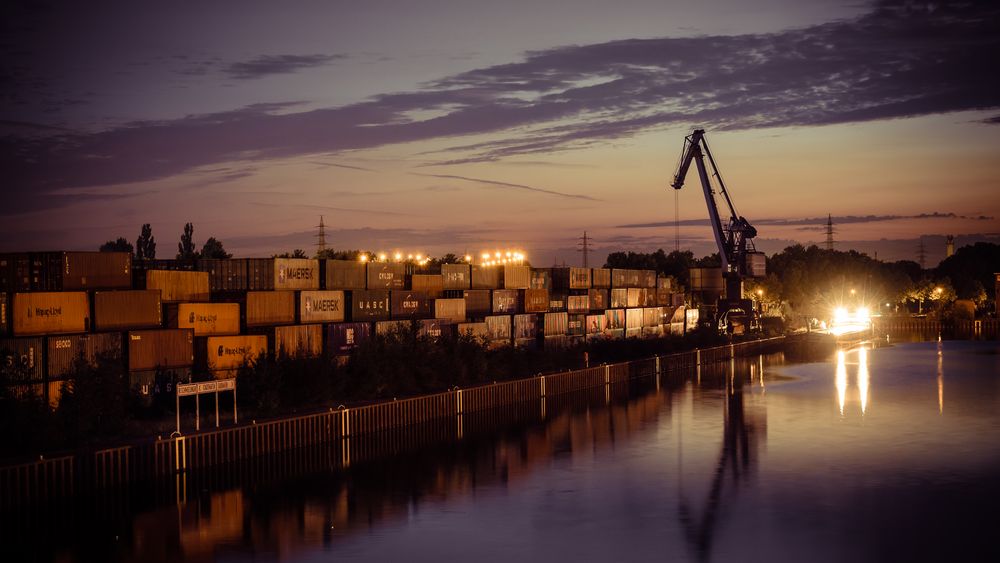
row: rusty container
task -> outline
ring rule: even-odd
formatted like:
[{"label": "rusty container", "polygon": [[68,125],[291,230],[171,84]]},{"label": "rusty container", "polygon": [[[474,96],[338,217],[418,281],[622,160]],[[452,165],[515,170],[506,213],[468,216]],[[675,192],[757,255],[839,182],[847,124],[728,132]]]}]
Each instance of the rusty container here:
[{"label": "rusty container", "polygon": [[329,290],[333,289],[350,290],[362,290],[366,288],[367,279],[367,267],[364,262],[349,260],[325,260],[325,288]]},{"label": "rusty container", "polygon": [[99,332],[131,330],[147,328],[159,328],[162,318],[162,310],[159,290],[124,290],[122,291],[99,291],[94,293],[94,330]]},{"label": "rusty container", "polygon": [[194,333],[192,329],[168,329],[133,331],[127,332],[127,364],[130,371],[139,371],[154,370],[158,368],[188,368],[193,365],[194,357]]},{"label": "rusty container", "polygon": [[79,358],[92,366],[97,366],[101,356],[110,361],[119,363],[123,361],[122,333],[118,332],[107,333],[53,336],[46,339],[46,355],[47,375],[48,379],[63,379],[72,373],[75,361]]},{"label": "rusty container", "polygon": [[463,323],[466,319],[465,299],[436,299],[434,302],[434,318],[437,319],[449,320],[455,323]]},{"label": "rusty container", "polygon": [[322,325],[318,324],[311,325],[295,325],[274,327],[274,347],[276,355],[314,357],[322,356],[323,346],[322,338],[323,334]]},{"label": "rusty container", "polygon": [[209,282],[209,273],[201,272],[177,270],[147,270],[145,288],[149,290],[160,290],[160,298],[162,303],[193,302],[208,302],[210,297]]},{"label": "rusty container", "polygon": [[246,294],[245,318],[247,327],[257,327],[290,324],[295,322],[296,306],[296,296],[294,292],[286,291],[251,291]]},{"label": "rusty container", "polygon": [[550,299],[549,289],[526,289],[523,296],[524,310],[528,313],[542,313],[549,311]]}]

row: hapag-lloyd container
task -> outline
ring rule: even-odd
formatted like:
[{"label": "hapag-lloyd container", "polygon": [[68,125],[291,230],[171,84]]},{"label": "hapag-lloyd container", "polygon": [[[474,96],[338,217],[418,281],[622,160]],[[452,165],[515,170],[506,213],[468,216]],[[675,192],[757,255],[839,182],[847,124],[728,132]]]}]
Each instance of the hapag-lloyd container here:
[{"label": "hapag-lloyd container", "polygon": [[594,268],[592,271],[592,286],[595,288],[612,288],[612,278],[611,269],[603,268]]},{"label": "hapag-lloyd container", "polygon": [[496,314],[513,314],[521,312],[520,295],[518,291],[513,289],[505,289],[503,290],[494,290],[492,293],[493,306],[491,311]]},{"label": "hapag-lloyd container", "polygon": [[299,322],[303,324],[336,322],[345,321],[345,295],[343,290],[319,290],[317,291],[302,291],[299,295]]},{"label": "hapag-lloyd container", "polygon": [[465,299],[436,299],[434,302],[434,318],[439,319],[448,320],[455,323],[463,323],[466,318]]},{"label": "hapag-lloyd container", "polygon": [[417,291],[397,290],[391,291],[391,308],[392,318],[397,319],[419,319],[431,316],[431,301],[426,293]]},{"label": "hapag-lloyd container", "polygon": [[276,355],[314,357],[322,356],[322,325],[318,324],[310,325],[296,325],[275,327],[275,351]]},{"label": "hapag-lloyd container", "polygon": [[246,300],[245,318],[247,327],[253,327],[270,326],[295,323],[296,297],[295,292],[285,291],[252,291],[247,293]]},{"label": "hapag-lloyd container", "polygon": [[546,289],[528,289],[524,290],[524,310],[528,313],[540,313],[549,311],[549,291]]},{"label": "hapag-lloyd container", "polygon": [[349,290],[362,290],[366,288],[367,280],[367,268],[366,263],[358,261],[346,260],[325,260],[325,289],[330,290],[334,289]]},{"label": "hapag-lloyd container", "polygon": [[251,364],[268,351],[268,340],[266,335],[239,335],[237,336],[215,336],[206,338],[206,361],[209,372],[217,378],[235,377],[237,370],[245,364]]},{"label": "hapag-lloyd container", "polygon": [[391,310],[390,293],[388,290],[352,290],[349,294],[351,305],[351,320],[355,322],[366,321],[383,321],[389,319]]},{"label": "hapag-lloyd container", "polygon": [[176,270],[149,270],[145,272],[145,286],[147,290],[159,290],[161,302],[165,303],[186,302],[207,302],[210,296],[209,287],[209,274],[205,272],[200,272]]},{"label": "hapag-lloyd container", "polygon": [[491,343],[497,346],[510,345],[512,341],[512,317],[508,315],[500,315],[498,316],[486,316],[485,321],[487,326],[488,338]]},{"label": "hapag-lloyd container", "polygon": [[162,310],[159,290],[123,290],[119,291],[99,291],[94,293],[94,331],[117,331],[159,327],[162,320]]},{"label": "hapag-lloyd container", "polygon": [[443,279],[443,288],[447,290],[463,290],[471,288],[471,269],[469,264],[441,264],[441,275]]},{"label": "hapag-lloyd container", "polygon": [[194,339],[194,332],[190,329],[162,329],[157,330],[131,331],[127,333],[127,354],[129,371],[139,371],[154,370],[158,368],[188,368],[192,366],[194,359],[193,343]]},{"label": "hapag-lloyd container", "polygon": [[367,289],[380,289],[401,290],[405,288],[405,281],[406,267],[404,263],[381,262],[369,262],[367,266]]},{"label": "hapag-lloyd container", "polygon": [[48,379],[58,379],[66,377],[72,372],[74,363],[78,357],[82,357],[89,365],[96,366],[101,355],[111,362],[121,363],[122,357],[122,333],[118,332],[107,333],[55,336],[47,338],[47,352],[46,356],[47,374]]},{"label": "hapag-lloyd container", "polygon": [[467,290],[463,291],[463,297],[465,301],[466,314],[471,317],[490,315],[492,311],[492,299],[490,290],[482,289],[476,290]]},{"label": "hapag-lloyd container", "polygon": [[14,293],[11,311],[12,334],[16,336],[28,336],[85,332],[90,329],[90,308],[87,292],[33,292],[35,293]]},{"label": "hapag-lloyd container", "polygon": [[[545,313],[543,321],[543,330],[544,336],[549,336],[566,335],[568,331],[568,313]],[[519,336],[519,338],[526,338],[529,336]]]},{"label": "hapag-lloyd container", "polygon": [[527,289],[530,287],[531,273],[530,267],[525,265],[507,265],[502,266],[503,274],[503,289]]},{"label": "hapag-lloyd container", "polygon": [[371,335],[372,327],[372,323],[362,322],[354,322],[350,323],[335,323],[328,325],[327,334],[327,344],[328,352],[332,355],[348,355],[350,351],[369,339]]},{"label": "hapag-lloyd container", "polygon": [[320,267],[319,260],[294,258],[274,258],[274,290],[316,290],[320,288]]},{"label": "hapag-lloyd container", "polygon": [[180,303],[173,307],[167,307],[167,325],[173,328],[183,329],[188,328],[193,329],[196,336],[237,335],[240,331],[240,305],[236,303]]}]

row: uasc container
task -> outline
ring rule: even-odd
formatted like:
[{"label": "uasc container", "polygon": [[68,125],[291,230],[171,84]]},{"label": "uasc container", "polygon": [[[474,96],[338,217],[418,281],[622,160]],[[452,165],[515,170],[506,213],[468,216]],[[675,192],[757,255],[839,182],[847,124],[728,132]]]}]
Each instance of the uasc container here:
[{"label": "uasc container", "polygon": [[55,336],[47,338],[47,350],[46,357],[48,379],[59,379],[64,378],[72,374],[75,363],[79,357],[88,365],[97,366],[99,361],[102,357],[107,361],[119,363],[123,360],[122,349],[122,334],[119,332],[107,333]]},{"label": "uasc container", "polygon": [[162,329],[158,330],[133,331],[127,332],[127,351],[129,371],[137,371],[154,370],[158,368],[188,368],[193,365],[194,357],[193,343],[194,339],[194,332],[190,329]]},{"label": "uasc container", "polygon": [[325,260],[325,266],[326,270],[325,275],[325,289],[355,290],[356,289],[362,290],[366,288],[367,267],[364,262],[348,260]]},{"label": "uasc container", "polygon": [[179,303],[175,308],[168,308],[167,321],[168,327],[181,329],[188,328],[193,329],[195,336],[235,335],[240,333],[240,305],[236,303]]},{"label": "uasc container", "polygon": [[390,298],[390,292],[387,290],[352,290],[349,294],[351,302],[351,320],[356,322],[363,321],[380,321],[389,319],[391,307]]},{"label": "uasc container", "polygon": [[396,319],[416,319],[431,317],[431,301],[425,293],[414,291],[398,290],[391,292],[392,317]]},{"label": "uasc container", "polygon": [[287,258],[274,258],[274,290],[314,290],[320,288],[320,271],[319,260],[311,259]]},{"label": "uasc container", "polygon": [[168,270],[148,270],[146,274],[146,282],[145,286],[147,290],[159,290],[162,303],[189,302],[207,302],[210,296],[209,283],[209,273],[203,272]]},{"label": "uasc container", "polygon": [[323,354],[322,331],[322,325],[318,324],[311,325],[296,325],[275,327],[275,355],[313,357],[317,357]]},{"label": "uasc container", "polygon": [[246,304],[245,315],[247,327],[257,327],[290,324],[295,322],[296,303],[296,296],[294,292],[286,291],[249,291],[246,296]]},{"label": "uasc container", "polygon": [[117,331],[148,328],[159,328],[162,318],[162,311],[160,299],[160,292],[156,290],[124,290],[122,291],[99,291],[94,293],[94,330],[99,331]]},{"label": "uasc container", "polygon": [[16,336],[27,336],[84,332],[88,331],[90,327],[89,301],[86,292],[37,292],[33,293],[14,293],[11,311],[12,332]]},{"label": "uasc container", "polygon": [[343,290],[316,290],[312,291],[301,291],[299,298],[299,316],[301,324],[335,322],[345,321],[345,295]]}]

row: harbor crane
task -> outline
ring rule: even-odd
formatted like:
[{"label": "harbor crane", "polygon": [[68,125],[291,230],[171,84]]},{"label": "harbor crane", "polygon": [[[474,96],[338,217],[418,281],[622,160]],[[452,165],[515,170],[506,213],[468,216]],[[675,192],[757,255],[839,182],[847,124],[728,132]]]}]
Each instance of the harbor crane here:
[{"label": "harbor crane", "polygon": [[[707,143],[704,129],[697,129],[690,135],[686,136],[680,162],[671,185],[676,190],[681,189],[692,161],[696,165],[702,186],[714,237],[719,251],[724,287],[724,292],[717,305],[716,325],[721,330],[731,334],[759,328],[759,319],[754,309],[752,300],[743,298],[743,283],[746,278],[765,276],[765,258],[763,253],[756,252],[752,239],[757,236],[757,231],[746,218],[738,214]],[[729,212],[728,222],[723,223],[711,181],[713,176],[716,180]],[[705,162],[706,155],[711,169],[711,177]]]}]

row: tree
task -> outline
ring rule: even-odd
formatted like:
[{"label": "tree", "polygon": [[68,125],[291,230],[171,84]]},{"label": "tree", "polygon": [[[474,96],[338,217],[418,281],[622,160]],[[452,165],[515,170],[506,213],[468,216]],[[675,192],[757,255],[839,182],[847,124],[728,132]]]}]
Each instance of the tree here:
[{"label": "tree", "polygon": [[200,253],[200,258],[223,259],[228,259],[232,257],[232,254],[226,252],[221,241],[219,241],[213,237],[210,237],[205,243]]},{"label": "tree", "polygon": [[140,235],[136,241],[135,254],[137,260],[150,260],[155,259],[156,247],[155,237],[152,236],[150,223],[142,224]]},{"label": "tree", "polygon": [[198,257],[195,251],[195,245],[193,241],[193,223],[186,223],[184,227],[184,231],[178,244],[178,249],[177,260],[192,260]]},{"label": "tree", "polygon": [[304,250],[300,249],[294,249],[291,253],[287,252],[280,254],[274,256],[280,258],[308,258],[308,257]]},{"label": "tree", "polygon": [[131,254],[133,251],[133,247],[124,237],[118,237],[118,239],[114,241],[109,241],[101,245],[99,249],[100,252],[127,252]]}]

